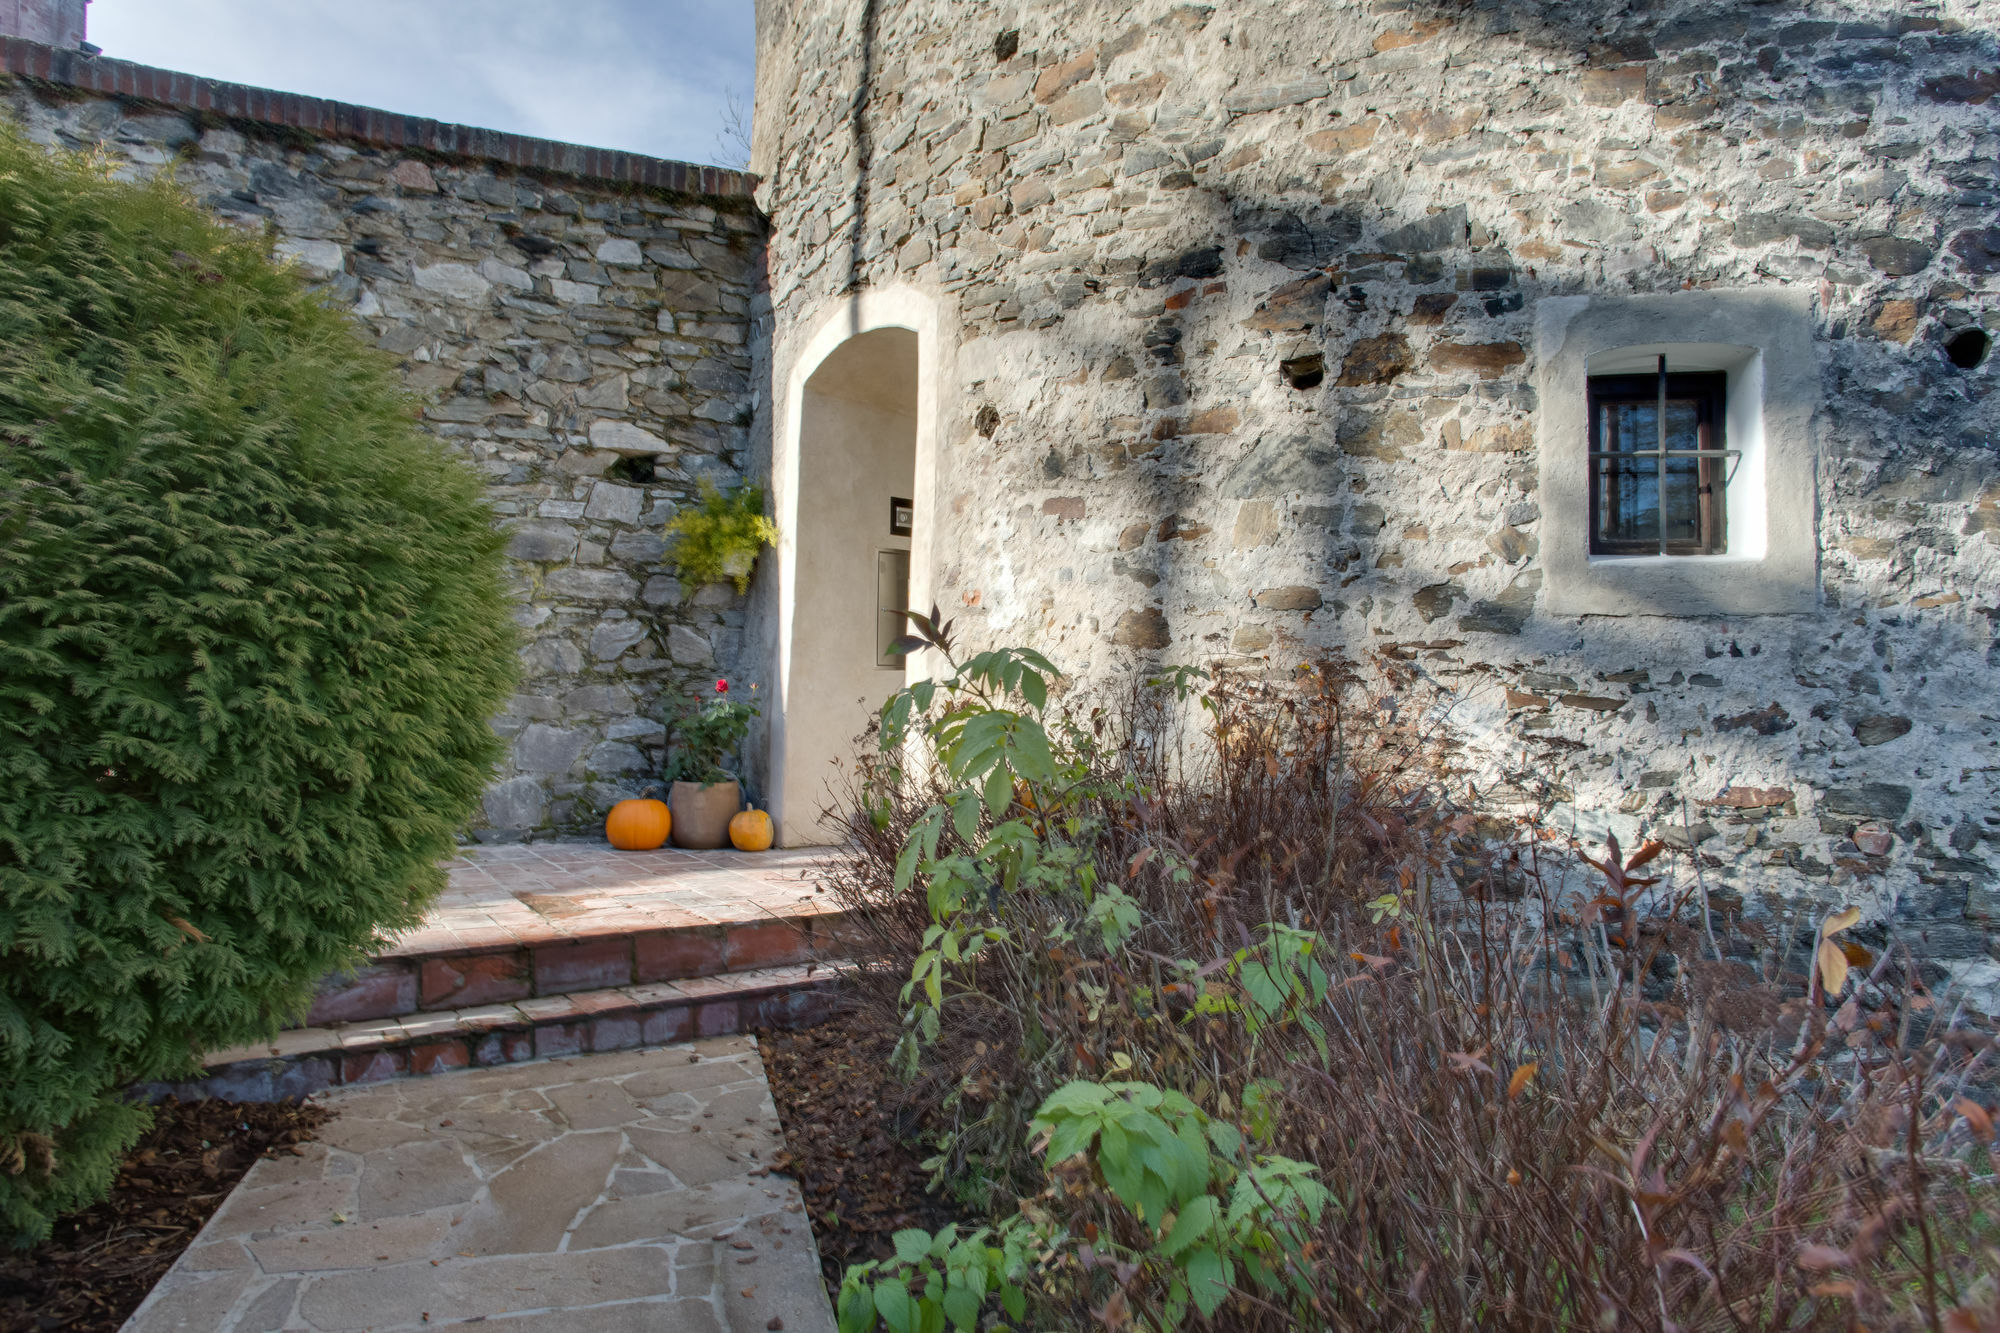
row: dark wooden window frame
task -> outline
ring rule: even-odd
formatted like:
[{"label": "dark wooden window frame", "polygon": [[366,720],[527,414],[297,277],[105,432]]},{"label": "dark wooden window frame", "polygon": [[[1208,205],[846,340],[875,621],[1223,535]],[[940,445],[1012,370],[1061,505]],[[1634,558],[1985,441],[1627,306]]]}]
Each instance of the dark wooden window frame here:
[{"label": "dark wooden window frame", "polygon": [[[1727,448],[1724,424],[1727,398],[1727,373],[1718,371],[1669,372],[1663,355],[1654,374],[1591,375],[1588,380],[1590,551],[1592,555],[1649,555],[1696,556],[1727,553],[1726,497],[1727,475],[1741,451]],[[1659,535],[1641,540],[1611,540],[1603,535],[1600,511],[1605,470],[1611,461],[1631,463],[1652,458],[1657,468],[1657,505],[1660,518]],[[1603,406],[1621,403],[1656,403],[1661,435],[1646,449],[1610,450],[1600,436]],[[1667,538],[1667,467],[1670,460],[1697,460],[1699,533],[1693,541]],[[1697,449],[1671,448],[1665,437],[1665,402],[1692,399],[1697,405]]]}]

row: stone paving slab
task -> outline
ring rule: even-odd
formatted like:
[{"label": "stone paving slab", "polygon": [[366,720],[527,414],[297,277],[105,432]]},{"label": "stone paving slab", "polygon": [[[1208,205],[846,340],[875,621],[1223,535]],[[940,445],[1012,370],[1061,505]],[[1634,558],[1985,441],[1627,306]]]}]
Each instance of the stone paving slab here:
[{"label": "stone paving slab", "polygon": [[836,910],[815,888],[809,874],[827,849],[774,849],[761,853],[667,849],[627,853],[599,843],[551,842],[470,847],[447,865],[448,885],[420,928],[401,935],[383,956],[436,953],[483,947],[531,946],[613,932],[626,933],[728,923],[759,917],[786,919]]},{"label": "stone paving slab", "polygon": [[815,1247],[797,1186],[766,1169],[783,1136],[753,1039],[730,1037],[654,1049],[558,1059],[328,1092],[318,1099],[338,1116],[294,1155],[258,1162],[127,1324],[124,1333],[385,1333],[479,1323],[500,1333],[831,1333],[834,1324],[821,1284]]}]

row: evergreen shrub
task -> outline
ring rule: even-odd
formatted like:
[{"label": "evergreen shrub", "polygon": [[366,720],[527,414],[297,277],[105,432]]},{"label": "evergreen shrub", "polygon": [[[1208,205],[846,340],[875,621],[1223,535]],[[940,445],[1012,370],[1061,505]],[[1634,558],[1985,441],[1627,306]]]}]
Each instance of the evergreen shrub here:
[{"label": "evergreen shrub", "polygon": [[100,162],[48,153],[10,131],[0,133],[0,1232],[23,1244],[45,1234],[53,1217],[102,1195],[149,1114],[124,1091],[135,1082],[188,1074],[202,1051],[256,1039],[302,1013],[319,977],[360,960],[381,931],[412,925],[442,882],[438,863],[477,804],[498,749],[487,721],[512,687],[513,643],[497,536],[474,475],[419,430],[392,365],[268,253],[267,241],[212,222],[170,182],[117,183]]}]

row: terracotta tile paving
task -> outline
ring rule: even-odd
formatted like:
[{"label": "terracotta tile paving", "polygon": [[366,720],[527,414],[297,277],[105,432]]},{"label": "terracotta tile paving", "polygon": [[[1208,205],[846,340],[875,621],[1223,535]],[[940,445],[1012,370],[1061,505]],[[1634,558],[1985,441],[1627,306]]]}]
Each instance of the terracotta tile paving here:
[{"label": "terracotta tile paving", "polygon": [[447,866],[449,884],[421,928],[401,935],[380,957],[389,958],[473,949],[544,945],[583,937],[824,914],[837,910],[815,887],[810,875],[825,849],[700,852],[669,848],[651,852],[623,852],[601,844],[558,842],[469,848]]}]

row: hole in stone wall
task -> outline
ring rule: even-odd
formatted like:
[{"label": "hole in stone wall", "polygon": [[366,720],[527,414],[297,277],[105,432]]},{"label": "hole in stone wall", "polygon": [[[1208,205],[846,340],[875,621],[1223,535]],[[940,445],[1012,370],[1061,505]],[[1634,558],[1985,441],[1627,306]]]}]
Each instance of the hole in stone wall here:
[{"label": "hole in stone wall", "polygon": [[548,237],[533,233],[521,231],[516,228],[508,227],[507,232],[509,242],[515,247],[531,258],[541,258],[560,249],[560,243]]},{"label": "hole in stone wall", "polygon": [[1015,57],[1019,46],[1019,30],[1008,30],[1000,33],[995,39],[994,48],[996,58],[1003,62]]},{"label": "hole in stone wall", "polygon": [[1991,346],[1991,338],[1983,329],[1969,328],[1954,333],[1944,344],[1944,351],[1951,363],[1959,368],[1969,370],[1978,367],[1984,360]]},{"label": "hole in stone wall", "polygon": [[607,469],[605,475],[607,479],[634,484],[649,484],[655,480],[655,458],[650,455],[624,455]]},{"label": "hole in stone wall", "polygon": [[1325,374],[1325,362],[1322,354],[1314,353],[1281,360],[1280,365],[1281,376],[1290,387],[1297,390],[1310,389],[1321,385]]},{"label": "hole in stone wall", "polygon": [[981,407],[975,417],[975,428],[981,436],[990,439],[995,433],[1000,421],[999,413],[993,405],[987,404]]}]

